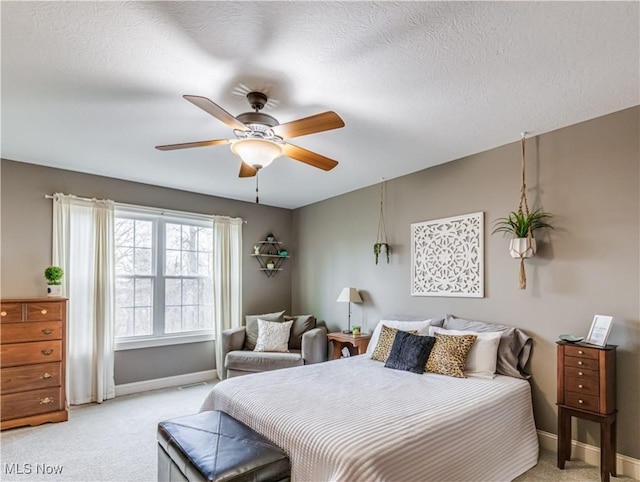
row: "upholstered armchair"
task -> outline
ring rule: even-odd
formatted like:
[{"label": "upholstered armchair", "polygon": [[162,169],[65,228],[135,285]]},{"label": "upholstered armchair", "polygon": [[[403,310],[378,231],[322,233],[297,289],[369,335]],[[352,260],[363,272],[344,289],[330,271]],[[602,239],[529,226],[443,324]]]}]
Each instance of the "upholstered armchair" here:
[{"label": "upholstered armchair", "polygon": [[[284,312],[259,315],[251,315],[246,317],[245,326],[230,329],[222,332],[222,358],[224,362],[223,373],[223,378],[227,378],[259,372],[323,362],[327,360],[327,330],[325,326],[317,326],[315,317],[308,315],[302,315],[290,317],[284,317]],[[258,335],[258,318],[268,321],[284,321],[293,320],[288,345],[289,352],[278,352],[254,351]]]}]

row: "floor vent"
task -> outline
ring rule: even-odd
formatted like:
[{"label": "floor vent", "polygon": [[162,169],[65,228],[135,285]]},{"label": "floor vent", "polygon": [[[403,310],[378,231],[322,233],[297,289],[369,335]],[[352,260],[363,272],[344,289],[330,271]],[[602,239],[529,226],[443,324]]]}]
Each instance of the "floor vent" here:
[{"label": "floor vent", "polygon": [[198,382],[196,383],[188,384],[180,386],[177,387],[178,390],[181,390],[197,386],[207,385],[207,383],[205,382]]}]

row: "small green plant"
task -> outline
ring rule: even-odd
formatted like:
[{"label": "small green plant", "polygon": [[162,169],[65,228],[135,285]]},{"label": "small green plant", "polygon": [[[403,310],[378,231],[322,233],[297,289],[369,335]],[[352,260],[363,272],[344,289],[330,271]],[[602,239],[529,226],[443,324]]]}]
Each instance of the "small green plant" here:
[{"label": "small green plant", "polygon": [[511,235],[516,238],[526,238],[530,230],[532,234],[537,230],[545,228],[550,229],[554,228],[547,222],[553,215],[538,209],[526,215],[521,211],[509,213],[508,217],[498,218],[495,222],[492,234],[501,233],[505,235]]},{"label": "small green plant", "polygon": [[55,266],[49,266],[44,271],[44,276],[47,281],[48,285],[60,285],[64,273],[61,267]]},{"label": "small green plant", "polygon": [[382,249],[384,248],[386,255],[387,263],[391,262],[390,261],[391,247],[388,243],[375,243],[374,246],[375,263],[378,264],[380,254]]}]

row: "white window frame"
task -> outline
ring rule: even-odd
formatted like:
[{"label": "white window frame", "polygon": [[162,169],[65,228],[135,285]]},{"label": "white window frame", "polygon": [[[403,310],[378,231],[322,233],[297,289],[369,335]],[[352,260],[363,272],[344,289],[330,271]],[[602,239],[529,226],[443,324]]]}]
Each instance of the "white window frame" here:
[{"label": "white window frame", "polygon": [[182,279],[182,276],[168,276],[164,274],[166,223],[189,224],[195,226],[212,228],[212,217],[210,216],[126,205],[116,205],[115,217],[152,221],[153,225],[152,263],[153,267],[151,275],[130,276],[134,278],[151,278],[153,286],[152,323],[154,335],[115,337],[115,351],[182,344],[215,340],[213,325],[211,330],[202,330],[186,332],[164,334],[165,295],[165,278]]}]

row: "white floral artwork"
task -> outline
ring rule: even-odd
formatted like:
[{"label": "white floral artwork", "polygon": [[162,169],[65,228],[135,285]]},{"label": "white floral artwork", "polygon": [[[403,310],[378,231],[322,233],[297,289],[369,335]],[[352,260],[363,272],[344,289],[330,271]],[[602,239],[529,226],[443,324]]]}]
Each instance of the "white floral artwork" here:
[{"label": "white floral artwork", "polygon": [[484,219],[483,212],[469,214],[418,223],[411,224],[412,242],[412,279],[411,296],[478,297],[484,297],[484,266],[483,259]]}]

